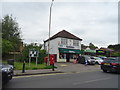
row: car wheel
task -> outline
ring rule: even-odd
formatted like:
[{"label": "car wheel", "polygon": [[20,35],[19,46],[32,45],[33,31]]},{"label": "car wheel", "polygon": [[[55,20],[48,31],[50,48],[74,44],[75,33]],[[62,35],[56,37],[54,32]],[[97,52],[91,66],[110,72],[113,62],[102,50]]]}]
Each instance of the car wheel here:
[{"label": "car wheel", "polygon": [[94,63],[99,65],[99,63],[97,62]]},{"label": "car wheel", "polygon": [[12,74],[10,77],[10,81],[12,78]]},{"label": "car wheel", "polygon": [[103,69],[103,72],[107,72],[108,71]]}]

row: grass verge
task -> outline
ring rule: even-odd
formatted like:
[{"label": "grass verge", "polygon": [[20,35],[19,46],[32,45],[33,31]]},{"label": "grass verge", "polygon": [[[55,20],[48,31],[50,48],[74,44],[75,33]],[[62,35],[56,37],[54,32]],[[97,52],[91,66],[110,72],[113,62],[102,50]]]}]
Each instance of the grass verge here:
[{"label": "grass verge", "polygon": [[[46,64],[39,64],[35,65],[37,64],[33,62],[31,62],[29,67],[29,63],[25,63],[25,70],[31,70],[44,69],[52,69],[52,66],[48,65],[47,67]],[[23,66],[23,63],[21,62],[14,62],[14,70],[22,70]],[[1,63],[8,64],[6,63],[8,62],[4,61]],[[55,65],[54,68],[57,68]]]}]

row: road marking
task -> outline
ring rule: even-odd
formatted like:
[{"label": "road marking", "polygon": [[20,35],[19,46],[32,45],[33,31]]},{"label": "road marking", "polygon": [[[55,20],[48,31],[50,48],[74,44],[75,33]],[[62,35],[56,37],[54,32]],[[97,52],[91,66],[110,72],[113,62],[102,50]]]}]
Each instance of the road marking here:
[{"label": "road marking", "polygon": [[106,78],[102,78],[93,80],[87,81],[84,82],[87,83],[98,81],[104,80],[111,79],[110,77]]},{"label": "road marking", "polygon": [[68,65],[64,64],[61,64],[62,65],[59,65],[63,67]]},{"label": "road marking", "polygon": [[76,73],[77,74],[87,72],[91,72],[100,71],[102,70],[90,70],[92,71],[87,71],[75,72],[67,72],[67,74],[72,74]]},{"label": "road marking", "polygon": [[103,78],[92,80],[82,82],[78,82],[72,84],[75,85],[76,85],[88,83],[99,81],[111,79],[110,77],[106,78]]},{"label": "road marking", "polygon": [[[60,75],[60,74],[75,74],[76,73],[76,74],[79,74],[79,73],[84,73],[84,72],[94,72],[94,71],[98,71],[98,70],[92,70],[92,71],[82,71],[82,72],[66,72],[66,73],[54,73],[54,74],[39,74],[39,75],[15,76],[15,77],[13,77],[14,80],[15,78],[26,78],[26,77],[49,76],[49,75]],[[99,71],[100,71],[100,70]]]},{"label": "road marking", "polygon": [[18,78],[22,78],[31,77],[44,76],[54,75],[61,74],[68,74],[66,73],[55,73],[53,74],[45,74],[33,75],[21,76],[17,76],[13,77],[13,79]]}]

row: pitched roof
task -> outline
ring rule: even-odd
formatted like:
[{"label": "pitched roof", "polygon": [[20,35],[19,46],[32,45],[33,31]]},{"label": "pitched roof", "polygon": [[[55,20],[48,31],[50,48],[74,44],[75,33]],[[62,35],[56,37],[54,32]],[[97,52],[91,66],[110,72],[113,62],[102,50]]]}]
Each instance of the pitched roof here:
[{"label": "pitched roof", "polygon": [[107,48],[105,48],[101,47],[100,50],[109,51],[114,51],[114,50]]},{"label": "pitched roof", "polygon": [[[83,40],[78,37],[72,34],[65,30],[63,30],[59,32],[51,37],[50,38],[50,40],[54,39],[58,37],[66,38],[71,39],[80,40],[81,41]],[[46,42],[49,40],[49,39],[45,40],[47,41],[43,41]]]}]

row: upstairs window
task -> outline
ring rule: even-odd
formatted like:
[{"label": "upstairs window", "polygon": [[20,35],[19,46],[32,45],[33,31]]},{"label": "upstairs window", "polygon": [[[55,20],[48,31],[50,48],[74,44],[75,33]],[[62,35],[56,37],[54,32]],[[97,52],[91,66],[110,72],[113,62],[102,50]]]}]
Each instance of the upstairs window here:
[{"label": "upstairs window", "polygon": [[77,40],[73,40],[73,46],[79,46],[79,41]]},{"label": "upstairs window", "polygon": [[68,40],[65,38],[61,38],[61,44],[63,45],[67,45],[68,44]]}]

